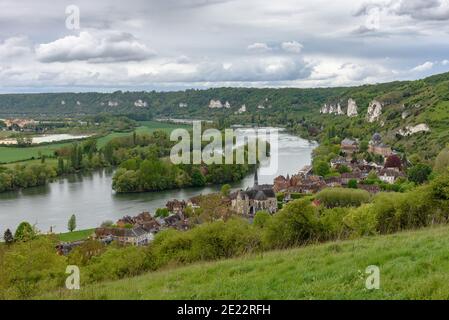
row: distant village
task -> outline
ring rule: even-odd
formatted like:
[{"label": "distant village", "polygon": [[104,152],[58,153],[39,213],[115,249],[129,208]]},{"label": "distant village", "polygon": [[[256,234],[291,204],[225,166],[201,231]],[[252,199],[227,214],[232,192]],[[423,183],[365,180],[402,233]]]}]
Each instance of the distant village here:
[{"label": "distant village", "polygon": [[[406,177],[403,170],[406,166],[389,146],[383,143],[381,135],[376,132],[369,143],[368,152],[382,158],[385,164],[391,163],[394,165],[386,167],[373,161],[359,160],[354,157],[360,150],[359,141],[346,138],[340,144],[341,154],[330,161],[329,166],[333,169],[338,170],[343,167],[345,172],[338,176],[324,177],[314,174],[312,165],[307,165],[296,174],[276,177],[273,184],[259,185],[257,171],[255,172],[254,185],[246,190],[237,190],[224,197],[223,201],[233,213],[246,218],[252,220],[258,211],[264,211],[274,215],[281,206],[299,196],[312,195],[326,188],[343,187],[351,187],[350,184],[355,184],[357,188],[365,190],[373,194],[380,192],[380,187],[376,184],[365,184],[364,181],[374,174],[382,183],[393,184],[400,178]],[[197,223],[190,220],[191,213],[200,208],[199,198],[192,198],[188,200],[173,200],[166,203],[165,216],[152,215],[148,212],[144,212],[134,217],[125,216],[114,223],[104,224],[96,229],[91,238],[106,244],[114,242],[124,245],[144,246],[149,244],[157,233],[165,229],[171,228],[182,231],[190,229]],[[58,251],[62,254],[67,254],[75,247],[83,243],[83,241],[68,243],[61,243],[58,247]],[[397,161],[388,161],[394,158]],[[283,194],[280,199],[279,194]]]}]

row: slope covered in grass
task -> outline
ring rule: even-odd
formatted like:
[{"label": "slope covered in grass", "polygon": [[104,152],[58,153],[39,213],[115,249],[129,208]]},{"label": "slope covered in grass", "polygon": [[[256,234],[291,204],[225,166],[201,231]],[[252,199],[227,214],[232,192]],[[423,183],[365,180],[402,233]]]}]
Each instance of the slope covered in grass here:
[{"label": "slope covered in grass", "polygon": [[[386,236],[363,238],[356,240],[309,246],[303,248],[271,252],[255,256],[194,265],[180,268],[173,268],[128,279],[98,284],[81,288],[78,292],[61,291],[45,297],[55,299],[63,298],[68,299],[449,299],[449,226],[444,226]],[[368,290],[364,287],[367,276],[365,269],[371,265],[379,266],[381,274],[379,290]]]}]

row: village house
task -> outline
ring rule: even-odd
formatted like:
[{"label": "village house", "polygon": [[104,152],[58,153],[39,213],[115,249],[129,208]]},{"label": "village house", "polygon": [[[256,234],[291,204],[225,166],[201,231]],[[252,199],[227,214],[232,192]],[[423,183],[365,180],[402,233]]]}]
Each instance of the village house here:
[{"label": "village house", "polygon": [[352,154],[357,153],[359,149],[359,145],[358,141],[347,138],[345,138],[341,143],[341,150],[348,156],[352,156]]},{"label": "village house", "polygon": [[167,202],[166,207],[169,211],[170,212],[176,214],[183,214],[185,209],[187,206],[186,200],[185,202],[184,200],[180,201],[175,199]]},{"label": "village house", "polygon": [[286,190],[289,192],[307,194],[312,194],[317,193],[323,189],[326,188],[326,183],[322,177],[313,175],[303,179],[297,183],[293,186],[290,187]]},{"label": "village house", "polygon": [[371,194],[376,194],[380,192],[381,190],[381,189],[378,185],[374,184],[373,185],[363,184],[359,184],[358,187],[359,189],[364,190],[370,193]]},{"label": "village house", "polygon": [[136,227],[132,228],[95,228],[95,238],[97,239],[112,238],[112,240],[125,245],[143,246],[149,244],[154,238],[154,234],[145,230],[141,227]]},{"label": "village house", "polygon": [[341,177],[328,177],[330,178],[325,178],[325,182],[327,187],[341,187],[342,185],[342,181]]},{"label": "village house", "polygon": [[345,159],[345,158],[341,156],[331,160],[330,162],[331,168],[335,169],[339,169],[340,167],[345,166],[349,167],[350,166],[350,162]]},{"label": "village house", "polygon": [[282,176],[284,175],[279,176],[274,179],[274,186],[273,188],[275,192],[280,192],[280,191],[288,189],[291,185],[291,181],[289,176],[287,173],[287,177]]},{"label": "village house", "polygon": [[153,216],[148,212],[142,212],[142,213],[134,217],[126,216],[119,220],[118,220],[116,224],[118,228],[125,228],[129,226],[138,227],[140,227],[149,232],[155,233],[159,231],[161,227],[161,226]]},{"label": "village house", "polygon": [[341,183],[344,185],[346,185],[350,182],[348,181],[354,180],[358,183],[364,179],[368,174],[363,172],[359,170],[355,170],[349,173],[345,173],[341,174]]},{"label": "village house", "polygon": [[385,157],[390,157],[393,153],[392,149],[388,146],[382,142],[382,138],[380,134],[379,133],[375,133],[369,143],[368,150],[368,152]]},{"label": "village house", "polygon": [[291,179],[287,174],[287,178],[280,176],[274,179],[274,186],[273,188],[275,192],[282,192],[304,193],[309,194],[318,192],[326,186],[326,183],[322,177],[316,176],[311,174],[312,170],[312,166],[306,166],[297,174],[292,176]]},{"label": "village house", "polygon": [[34,125],[36,125],[38,122],[32,119],[5,119],[4,122],[6,126],[9,130],[13,130],[17,131],[22,130],[27,126]]},{"label": "village house", "polygon": [[258,182],[257,170],[255,174],[254,185],[252,188],[249,188],[245,191],[241,190],[234,193],[230,195],[231,201],[231,209],[241,215],[248,216],[253,216],[259,211],[266,211],[272,214],[277,211],[277,199],[272,185],[259,185]]},{"label": "village house", "polygon": [[384,169],[382,169],[378,174],[379,179],[384,182],[390,184],[394,184],[398,178],[405,177],[405,174],[396,169],[388,168]]}]

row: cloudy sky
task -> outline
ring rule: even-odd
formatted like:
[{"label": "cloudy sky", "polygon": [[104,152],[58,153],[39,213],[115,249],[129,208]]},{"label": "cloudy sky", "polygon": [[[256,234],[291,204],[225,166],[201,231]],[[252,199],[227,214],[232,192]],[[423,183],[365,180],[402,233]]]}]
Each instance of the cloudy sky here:
[{"label": "cloudy sky", "polygon": [[[315,87],[363,84],[405,79],[416,79],[432,74],[449,71],[449,0],[337,0],[277,0],[95,0],[70,1],[60,0],[0,0],[0,92],[34,92],[144,90],[168,90],[225,86],[268,87]],[[77,8],[80,12],[78,29],[76,15]]]}]

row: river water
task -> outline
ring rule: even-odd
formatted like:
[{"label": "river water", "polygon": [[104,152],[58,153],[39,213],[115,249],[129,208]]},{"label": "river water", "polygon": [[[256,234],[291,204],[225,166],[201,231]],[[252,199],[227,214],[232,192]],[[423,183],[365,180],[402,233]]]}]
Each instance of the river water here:
[{"label": "river water", "polygon": [[[14,231],[18,224],[24,220],[36,225],[39,230],[46,232],[52,227],[55,232],[67,232],[67,220],[72,214],[76,215],[78,229],[98,227],[105,220],[116,220],[125,215],[135,215],[143,211],[154,212],[157,208],[164,207],[167,201],[174,199],[187,199],[194,196],[219,191],[222,186],[209,186],[202,188],[192,188],[149,193],[131,194],[115,194],[111,188],[113,171],[108,169],[93,172],[68,176],[42,187],[31,188],[16,192],[0,193],[0,235],[8,228]],[[271,175],[259,175],[259,183],[266,183],[271,184],[276,176],[296,173],[305,165],[311,164],[311,152],[318,144],[300,138],[281,131],[279,135],[279,144],[278,153],[279,165],[276,173]],[[235,184],[232,188],[245,188],[253,185],[254,180],[252,175]]]}]

